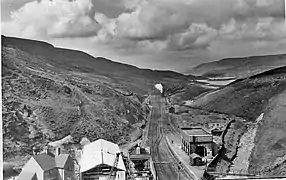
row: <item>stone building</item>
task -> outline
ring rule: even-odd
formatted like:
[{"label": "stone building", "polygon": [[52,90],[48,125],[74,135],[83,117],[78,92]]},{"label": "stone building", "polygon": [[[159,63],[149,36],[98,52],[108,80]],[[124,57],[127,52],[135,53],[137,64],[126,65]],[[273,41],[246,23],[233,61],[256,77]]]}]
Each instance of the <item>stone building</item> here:
[{"label": "stone building", "polygon": [[181,146],[182,148],[189,156],[194,153],[198,155],[203,158],[204,157],[210,157],[214,156],[217,152],[217,150],[216,143],[214,143],[212,134],[211,134],[202,128],[200,127],[191,127],[189,128],[181,128],[181,142],[182,142]]}]

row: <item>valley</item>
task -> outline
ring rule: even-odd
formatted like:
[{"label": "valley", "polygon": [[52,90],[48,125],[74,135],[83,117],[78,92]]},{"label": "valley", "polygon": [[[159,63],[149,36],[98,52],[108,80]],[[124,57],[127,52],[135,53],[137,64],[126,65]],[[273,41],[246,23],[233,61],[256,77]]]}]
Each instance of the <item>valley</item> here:
[{"label": "valley", "polygon": [[[248,174],[279,176],[286,174],[285,107],[286,71],[284,55],[244,58],[235,65],[228,59],[212,64],[202,65],[192,72],[199,76],[185,75],[177,72],[142,69],[129,65],[119,63],[100,57],[94,57],[82,52],[58,48],[44,42],[2,36],[2,106],[4,161],[14,165],[16,169],[20,170],[32,154],[32,147],[39,147],[42,151],[46,144],[57,141],[66,137],[71,145],[78,145],[84,137],[92,141],[99,139],[104,139],[117,144],[127,151],[139,142],[146,140],[145,146],[150,148],[151,155],[159,179],[178,179],[177,165],[178,161],[168,149],[168,144],[165,138],[174,138],[176,145],[181,143],[180,139],[181,127],[201,127],[211,132],[218,123],[222,134],[214,136],[214,141],[219,148],[218,152],[205,171],[203,167],[192,167],[194,172],[198,170],[207,179],[211,177],[207,170],[214,170],[220,173],[244,172]],[[180,171],[180,179],[196,179],[186,172]],[[163,87],[162,93],[154,87],[157,83],[161,83]],[[263,65],[270,57],[274,62]],[[257,59],[257,63],[249,63],[252,58]],[[175,161],[175,165],[166,163]],[[209,70],[216,66],[215,71]]]}]

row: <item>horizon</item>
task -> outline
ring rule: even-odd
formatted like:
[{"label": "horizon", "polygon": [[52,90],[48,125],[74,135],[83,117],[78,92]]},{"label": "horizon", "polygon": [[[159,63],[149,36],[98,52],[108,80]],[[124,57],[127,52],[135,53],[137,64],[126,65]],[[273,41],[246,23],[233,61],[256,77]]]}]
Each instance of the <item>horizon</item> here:
[{"label": "horizon", "polygon": [[[114,62],[121,63],[127,65],[135,66],[136,67],[140,69],[149,69],[155,71],[169,71],[179,73],[185,75],[191,75],[190,73],[177,71],[176,70],[166,69],[156,69],[145,67],[139,67],[139,66],[118,61],[101,56],[94,56],[91,54],[82,50],[76,49],[66,48],[60,47],[46,41],[40,40],[31,39],[27,38],[23,38],[14,36],[9,36],[1,34],[1,36],[3,36],[7,38],[17,38],[26,40],[30,40],[40,42],[46,43],[53,46],[54,48],[58,48],[70,50],[79,51],[87,54],[95,58],[103,58]],[[263,55],[245,56],[240,56],[234,57],[228,58],[230,57],[223,57],[222,59],[214,60],[209,62],[198,64],[199,65],[192,67],[194,68],[200,65],[207,64],[207,63],[216,62],[227,59],[231,59],[248,58],[256,57],[273,56],[286,55],[286,53],[281,53],[279,54],[267,54]],[[195,76],[197,75],[192,75]]]},{"label": "horizon", "polygon": [[73,1],[65,0],[20,0],[4,0],[0,2],[2,7],[1,16],[1,35],[42,41],[52,44],[57,47],[83,51],[95,57],[103,57],[116,62],[133,65],[140,68],[146,68],[156,70],[169,70],[186,74],[194,67],[201,64],[216,61],[227,58],[234,58],[282,54],[286,53],[285,1],[281,0],[268,1],[264,0],[199,0],[111,0],[77,0]]}]

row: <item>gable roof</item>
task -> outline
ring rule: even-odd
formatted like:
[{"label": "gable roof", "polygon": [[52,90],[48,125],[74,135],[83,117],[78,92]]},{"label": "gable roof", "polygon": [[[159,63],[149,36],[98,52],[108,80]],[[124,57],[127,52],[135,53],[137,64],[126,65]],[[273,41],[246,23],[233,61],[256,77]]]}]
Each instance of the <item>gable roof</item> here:
[{"label": "gable roof", "polygon": [[41,154],[37,155],[33,156],[33,157],[42,169],[44,171],[46,171],[52,169],[56,167],[55,158],[49,155],[45,154]]},{"label": "gable roof", "polygon": [[[132,155],[136,155],[137,153],[136,154],[137,148],[139,146],[136,146],[134,147],[129,150],[129,154]],[[145,148],[139,147],[140,149],[140,154],[144,154],[149,155],[149,154],[146,150]]]},{"label": "gable roof", "polygon": [[[82,156],[80,163],[81,168],[80,171],[83,172],[87,171],[99,165],[104,164],[109,166],[113,166],[116,157],[116,153],[120,153],[120,150],[118,145],[108,141],[101,139],[98,140],[84,146]],[[126,170],[124,165],[123,160],[121,155],[119,155],[119,159],[118,163],[117,168],[118,169],[125,171]]]},{"label": "gable roof", "polygon": [[189,156],[194,159],[195,158],[201,158],[198,154],[194,153],[193,153]]},{"label": "gable roof", "polygon": [[67,161],[68,161],[69,155],[70,154],[61,154],[55,157],[56,164],[56,167],[60,168],[64,168]]}]

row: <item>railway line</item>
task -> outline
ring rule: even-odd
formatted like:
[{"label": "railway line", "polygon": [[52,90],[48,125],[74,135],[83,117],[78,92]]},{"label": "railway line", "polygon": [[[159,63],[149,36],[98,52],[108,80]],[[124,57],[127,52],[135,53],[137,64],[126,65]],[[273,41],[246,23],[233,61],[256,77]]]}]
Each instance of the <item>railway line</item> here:
[{"label": "railway line", "polygon": [[152,95],[150,97],[152,108],[151,116],[150,120],[148,137],[150,144],[149,143],[152,158],[156,172],[158,180],[173,180],[178,179],[183,180],[187,180],[191,179],[185,171],[178,171],[178,163],[176,159],[168,147],[165,137],[166,133],[168,133],[168,119],[165,113],[166,108],[165,107],[165,99],[160,97],[159,95]]}]

